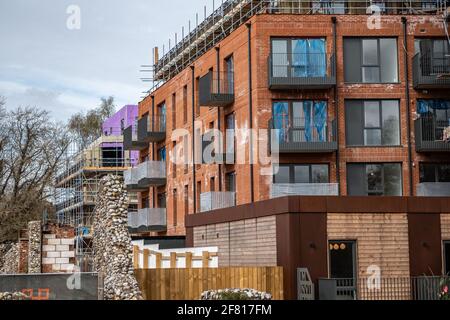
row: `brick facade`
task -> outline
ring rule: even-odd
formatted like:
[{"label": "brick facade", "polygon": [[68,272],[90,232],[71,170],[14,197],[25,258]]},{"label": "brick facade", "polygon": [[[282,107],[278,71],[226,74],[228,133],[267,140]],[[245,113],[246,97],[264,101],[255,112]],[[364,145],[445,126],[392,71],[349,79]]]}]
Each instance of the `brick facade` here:
[{"label": "brick facade", "polygon": [[[412,82],[412,58],[414,54],[414,40],[418,37],[444,37],[444,31],[436,16],[407,16],[407,43],[404,47],[402,15],[381,16],[381,29],[375,30],[367,28],[367,15],[337,15],[336,25],[337,35],[337,87],[327,90],[275,91],[268,89],[268,61],[271,37],[326,37],[327,51],[331,53],[333,46],[333,27],[332,16],[318,15],[261,14],[250,18],[251,30],[252,76],[253,128],[266,129],[272,113],[272,102],[281,99],[286,100],[319,99],[328,101],[328,119],[338,119],[338,153],[320,154],[282,155],[280,163],[323,163],[329,165],[330,183],[339,183],[341,196],[347,194],[346,169],[347,163],[381,162],[397,162],[402,164],[403,195],[415,194],[415,187],[419,180],[419,162],[446,162],[449,158],[444,154],[420,154],[415,152],[414,125],[417,98],[449,98],[450,94],[444,90],[415,91]],[[194,181],[192,164],[186,172],[184,166],[177,165],[175,175],[173,163],[167,161],[167,186],[158,188],[158,192],[167,192],[167,231],[157,235],[184,235],[185,212],[192,215],[197,197],[193,194],[194,184],[201,183],[201,192],[225,190],[225,173],[234,171],[236,175],[236,204],[250,203],[252,199],[250,177],[250,164],[230,165],[196,165]],[[195,121],[202,121],[202,134],[214,120],[214,127],[218,128],[218,112],[223,131],[226,114],[235,113],[238,128],[249,128],[248,28],[244,24],[219,43],[218,50],[211,49],[193,63],[194,78],[203,76],[212,68],[217,71],[217,51],[219,55],[220,69],[224,70],[224,59],[233,54],[234,64],[235,103],[227,108],[215,108],[201,107],[199,116],[195,115]],[[400,101],[400,129],[401,145],[396,147],[346,147],[344,102],[348,99],[394,99]],[[369,37],[396,37],[398,46],[398,84],[349,84],[344,82],[343,49],[343,38],[352,36]],[[167,108],[167,137],[165,143],[152,145],[140,154],[141,161],[146,157],[156,159],[157,149],[165,144],[170,159],[173,146],[171,139],[172,130],[182,128],[193,134],[192,113],[196,114],[196,107],[192,107],[192,68],[186,68],[154,92],[139,104],[139,117],[152,112],[152,98],[155,107],[165,101]],[[253,201],[270,199],[271,176],[260,175],[261,166],[256,163],[253,167],[254,179]],[[410,115],[407,114],[404,48],[407,47],[410,102]],[[237,136],[237,157],[241,152],[248,161],[248,137]],[[177,189],[177,224],[174,224],[173,189]],[[412,151],[412,187],[409,182],[410,176],[408,153],[409,143]],[[184,120],[184,86],[187,86],[187,121]],[[140,198],[148,196],[152,207],[154,191],[151,187],[148,192],[141,193]],[[172,96],[176,94],[176,117],[172,116]],[[185,211],[185,186],[188,190],[188,207]],[[411,121],[410,133],[406,130],[408,115]],[[215,177],[214,188],[210,185],[211,177]],[[219,171],[223,185],[219,185]],[[177,123],[171,123],[174,117]],[[188,151],[192,154],[192,145]],[[335,92],[338,98],[335,102]]]}]

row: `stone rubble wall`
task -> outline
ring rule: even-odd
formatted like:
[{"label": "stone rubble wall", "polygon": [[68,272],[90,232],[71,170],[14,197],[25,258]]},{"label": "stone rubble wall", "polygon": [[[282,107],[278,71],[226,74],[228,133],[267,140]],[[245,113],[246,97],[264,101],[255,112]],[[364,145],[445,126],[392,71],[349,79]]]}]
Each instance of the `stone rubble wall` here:
[{"label": "stone rubble wall", "polygon": [[18,243],[11,243],[7,244],[0,244],[0,274],[14,274],[18,273],[19,263],[19,247]]},{"label": "stone rubble wall", "polygon": [[41,242],[42,234],[41,221],[32,221],[28,223],[29,248],[28,257],[28,273],[32,274],[35,273],[41,273]]},{"label": "stone rubble wall", "polygon": [[0,292],[0,300],[30,300],[30,299],[26,294],[19,292]]},{"label": "stone rubble wall", "polygon": [[128,196],[123,184],[122,178],[118,176],[108,175],[101,180],[94,213],[93,240],[94,238],[93,246],[95,257],[95,270],[103,275],[104,283],[104,300],[142,300],[142,295],[135,277],[132,260],[133,255],[131,238],[129,234],[127,225],[128,213]]}]

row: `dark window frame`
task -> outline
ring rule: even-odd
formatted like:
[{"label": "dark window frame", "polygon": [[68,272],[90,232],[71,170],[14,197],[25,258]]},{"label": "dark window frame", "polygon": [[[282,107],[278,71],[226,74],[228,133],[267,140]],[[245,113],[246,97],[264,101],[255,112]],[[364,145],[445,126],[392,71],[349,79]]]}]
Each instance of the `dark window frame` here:
[{"label": "dark window frame", "polygon": [[[309,184],[314,184],[312,177],[312,167],[315,166],[322,166],[327,168],[327,172],[328,180],[329,181],[325,183],[330,183],[330,164],[328,163],[291,163],[287,164],[279,163],[280,164],[276,164],[280,167],[289,167],[289,181],[288,183],[292,184],[296,183],[295,180],[295,168],[298,167],[308,167],[309,169]],[[276,184],[275,179],[277,174],[273,174],[273,183]]]},{"label": "dark window frame", "polygon": [[[353,148],[403,148],[402,141],[401,113],[400,100],[396,99],[344,99],[347,101],[361,102],[362,112],[361,122],[362,132],[360,133],[362,137],[363,144],[351,144],[348,142],[348,138],[346,135],[346,146]],[[381,130],[381,141],[382,143],[383,134],[383,106],[382,102],[384,101],[397,101],[398,121],[398,132],[399,144],[390,144],[368,145],[365,144],[365,130]],[[378,102],[379,108],[379,121],[380,127],[366,127],[365,120],[366,120],[365,107],[365,103],[366,101],[374,102]],[[348,120],[346,116],[345,121],[346,128],[349,124],[347,122]],[[347,112],[347,107],[344,101],[345,112]]]},{"label": "dark window frame", "polygon": [[[450,168],[450,163],[442,162],[444,163],[432,162],[419,162],[419,183],[430,182],[436,182],[434,183],[441,182],[450,182],[450,180],[448,181],[441,181],[440,178],[439,166],[449,166]],[[434,172],[434,181],[423,181],[422,178],[422,171],[424,166],[433,166]]]}]

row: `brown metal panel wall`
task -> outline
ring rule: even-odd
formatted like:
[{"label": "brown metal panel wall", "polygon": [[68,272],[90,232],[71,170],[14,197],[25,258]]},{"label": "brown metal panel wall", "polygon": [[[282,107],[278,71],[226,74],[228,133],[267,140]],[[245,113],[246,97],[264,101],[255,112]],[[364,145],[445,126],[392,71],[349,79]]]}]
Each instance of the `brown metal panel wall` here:
[{"label": "brown metal panel wall", "polygon": [[432,275],[440,275],[442,271],[442,259],[440,214],[434,213],[409,213],[408,216],[410,267],[411,276]]},{"label": "brown metal panel wall", "polygon": [[186,238],[185,243],[186,247],[191,248],[189,247],[194,247],[193,231],[193,227],[186,227]]}]

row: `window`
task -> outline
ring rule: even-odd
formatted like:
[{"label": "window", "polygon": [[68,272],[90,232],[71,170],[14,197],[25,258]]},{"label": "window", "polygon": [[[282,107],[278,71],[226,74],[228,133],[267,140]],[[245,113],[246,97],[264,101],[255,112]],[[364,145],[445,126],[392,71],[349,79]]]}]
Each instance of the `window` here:
[{"label": "window", "polygon": [[450,73],[450,45],[446,39],[415,39],[415,49],[416,53],[420,53],[421,57],[421,65],[422,71],[424,75],[440,74],[445,73]]},{"label": "window", "polygon": [[201,207],[200,196],[202,192],[202,186],[201,181],[197,181],[196,190],[196,204],[197,212],[199,212]]},{"label": "window", "polygon": [[186,124],[188,120],[188,87],[186,84],[183,88],[183,123]]},{"label": "window", "polygon": [[166,106],[165,101],[157,106],[158,116],[159,114],[160,128],[161,131],[165,131],[166,129]]},{"label": "window", "polygon": [[400,127],[399,104],[398,100],[348,100],[345,102],[346,128],[346,143],[350,146],[396,146],[400,145]]},{"label": "window", "polygon": [[166,208],[166,193],[159,193],[157,197],[158,203],[158,208]]},{"label": "window", "polygon": [[226,59],[225,60],[226,80],[225,84],[226,84],[225,92],[229,94],[234,94],[234,60],[233,56],[231,56]]},{"label": "window", "polygon": [[420,172],[420,183],[433,182],[450,182],[450,164],[446,163],[445,164],[429,163],[421,163],[419,168]]},{"label": "window", "polygon": [[120,123],[121,133],[122,135],[125,128],[125,123],[124,119],[121,119]]},{"label": "window", "polygon": [[417,113],[420,115],[422,128],[422,140],[428,141],[443,140],[443,135],[444,129],[450,125],[450,100],[434,99],[417,99]]},{"label": "window", "polygon": [[278,130],[280,142],[319,142],[330,141],[332,133],[330,126],[327,120],[327,101],[318,101],[306,100],[304,101],[281,101],[273,103],[273,128]]},{"label": "window", "polygon": [[159,149],[158,150],[158,157],[157,155],[158,159],[156,160],[161,161],[165,162],[166,160],[166,149],[167,148],[163,147]]},{"label": "window", "polygon": [[177,189],[173,189],[173,226],[176,227],[177,225],[177,212],[178,202],[177,193]]},{"label": "window", "polygon": [[236,192],[236,174],[233,170],[233,172],[226,173],[225,178],[225,187],[226,191],[231,192]]},{"label": "window", "polygon": [[302,183],[329,183],[329,166],[325,164],[281,164],[274,167],[279,170],[277,173],[275,169],[274,180],[275,184]]},{"label": "window", "polygon": [[149,198],[148,196],[143,196],[141,199],[141,206],[143,209],[148,208],[149,208],[150,205]]},{"label": "window", "polygon": [[210,190],[211,192],[215,192],[215,177],[211,177],[210,180]]},{"label": "window", "polygon": [[234,159],[235,148],[236,144],[235,135],[235,115],[236,114],[232,113],[225,117],[225,127],[226,133],[225,131],[226,137],[225,146],[226,154],[232,154]]},{"label": "window", "polygon": [[172,130],[175,130],[176,128],[176,93],[173,93],[172,96]]},{"label": "window", "polygon": [[184,163],[184,173],[187,174],[189,169],[189,134],[188,134],[183,137],[183,145]]},{"label": "window", "polygon": [[402,180],[401,163],[370,163],[368,164],[347,164],[347,177],[348,195],[353,196],[402,196]]},{"label": "window", "polygon": [[196,87],[195,94],[195,112],[196,116],[199,116],[200,114],[200,102],[199,89],[200,77],[197,77],[195,80],[195,89]]},{"label": "window", "polygon": [[185,211],[185,215],[188,215],[189,213],[189,186],[187,185],[185,185],[184,190],[184,203]]},{"label": "window", "polygon": [[272,39],[272,49],[271,53],[272,63],[272,77],[325,77],[327,70],[326,40],[322,38],[315,39],[301,38],[295,38],[293,39]]},{"label": "window", "polygon": [[398,75],[397,40],[394,38],[344,38],[344,64],[345,82],[356,83],[394,83],[398,82]]},{"label": "window", "polygon": [[177,154],[176,149],[177,149],[175,140],[172,145],[172,154],[173,160],[172,158],[173,177],[176,178],[177,176],[177,163],[178,159],[177,158]]}]

